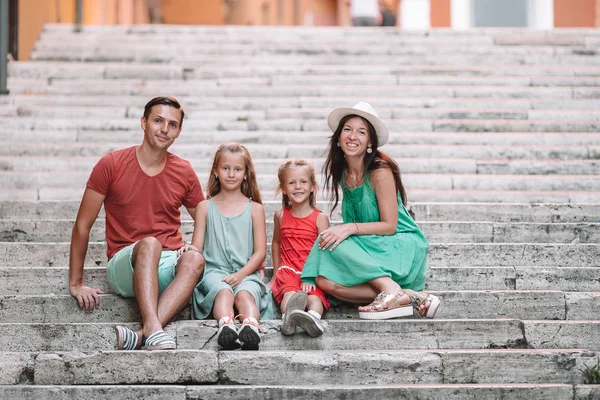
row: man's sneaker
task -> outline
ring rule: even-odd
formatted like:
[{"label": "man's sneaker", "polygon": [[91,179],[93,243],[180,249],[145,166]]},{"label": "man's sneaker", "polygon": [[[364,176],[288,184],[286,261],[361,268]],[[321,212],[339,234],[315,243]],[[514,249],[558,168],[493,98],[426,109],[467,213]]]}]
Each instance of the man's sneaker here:
[{"label": "man's sneaker", "polygon": [[217,341],[219,346],[224,350],[233,350],[239,348],[240,344],[237,342],[238,338],[238,333],[236,325],[231,317],[222,317],[223,324],[219,328],[217,334]]},{"label": "man's sneaker", "polygon": [[260,327],[256,319],[252,318],[245,318],[242,323],[241,327],[239,331],[239,339],[242,344],[242,350],[258,350],[261,339],[260,332]]},{"label": "man's sneaker", "polygon": [[321,336],[324,332],[324,328],[320,319],[317,318],[311,314],[302,310],[296,310],[291,313],[290,317],[293,323],[297,326],[305,330],[308,335],[312,337],[316,337]]},{"label": "man's sneaker", "polygon": [[293,335],[296,331],[296,326],[291,318],[291,312],[298,310],[304,311],[307,305],[308,299],[308,295],[303,291],[298,291],[291,296],[287,303],[286,310],[282,323],[281,328],[281,333],[284,335]]}]

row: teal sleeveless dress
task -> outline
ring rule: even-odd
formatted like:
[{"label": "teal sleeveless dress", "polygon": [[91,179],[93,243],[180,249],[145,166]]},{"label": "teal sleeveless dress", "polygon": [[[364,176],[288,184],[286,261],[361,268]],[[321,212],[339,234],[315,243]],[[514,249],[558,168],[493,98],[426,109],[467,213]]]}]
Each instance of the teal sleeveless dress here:
[{"label": "teal sleeveless dress", "polygon": [[[424,287],[427,267],[426,260],[429,245],[425,236],[411,217],[402,203],[399,193],[397,197],[398,209],[398,222],[395,234],[387,236],[381,235],[351,235],[343,241],[333,251],[318,249],[318,239],[313,246],[304,266],[301,280],[313,284],[316,276],[322,276],[341,285],[351,287],[381,277],[390,277],[403,288],[421,291]],[[343,183],[342,217],[344,223],[363,223],[380,221],[379,210],[375,193],[371,183],[369,173],[365,173],[364,184],[352,190]]]},{"label": "teal sleeveless dress", "polygon": [[209,199],[209,207],[207,217],[203,253],[205,260],[205,270],[202,278],[195,288],[193,295],[195,318],[204,319],[211,314],[215,298],[219,291],[228,290],[235,294],[242,290],[250,292],[253,296],[261,314],[261,319],[274,319],[274,308],[271,291],[261,281],[259,273],[255,272],[244,278],[238,286],[234,288],[221,280],[226,276],[236,272],[243,267],[254,252],[253,241],[252,208],[251,199],[243,212],[237,216],[227,217],[220,212],[214,203],[213,199]]}]

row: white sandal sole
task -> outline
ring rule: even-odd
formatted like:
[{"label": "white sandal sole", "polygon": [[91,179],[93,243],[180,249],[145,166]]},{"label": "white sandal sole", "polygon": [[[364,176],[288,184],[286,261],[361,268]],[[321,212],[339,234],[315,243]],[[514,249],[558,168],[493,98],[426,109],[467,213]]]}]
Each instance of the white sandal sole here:
[{"label": "white sandal sole", "polygon": [[411,303],[405,306],[383,311],[359,311],[359,318],[363,319],[372,320],[379,320],[396,318],[401,317],[413,316],[413,307]]},{"label": "white sandal sole", "polygon": [[441,299],[438,297],[434,295],[429,295],[430,297],[430,304],[428,308],[427,312],[425,316],[426,318],[433,319],[434,318],[441,303]]}]

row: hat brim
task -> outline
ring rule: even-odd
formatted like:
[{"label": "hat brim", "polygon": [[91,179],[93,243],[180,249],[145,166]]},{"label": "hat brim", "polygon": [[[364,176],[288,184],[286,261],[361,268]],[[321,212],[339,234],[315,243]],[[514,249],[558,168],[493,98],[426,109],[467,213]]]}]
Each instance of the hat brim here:
[{"label": "hat brim", "polygon": [[330,113],[327,120],[328,125],[332,132],[335,132],[338,127],[341,120],[348,115],[357,115],[362,117],[370,122],[374,126],[378,140],[378,148],[384,145],[388,142],[389,136],[389,131],[383,122],[377,117],[367,112],[353,108],[337,108]]}]

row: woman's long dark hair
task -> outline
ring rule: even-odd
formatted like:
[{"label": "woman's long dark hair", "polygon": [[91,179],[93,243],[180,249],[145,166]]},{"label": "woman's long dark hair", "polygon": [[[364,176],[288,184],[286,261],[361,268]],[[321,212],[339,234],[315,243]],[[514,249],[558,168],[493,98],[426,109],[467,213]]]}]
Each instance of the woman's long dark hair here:
[{"label": "woman's long dark hair", "polygon": [[334,203],[331,212],[332,214],[339,202],[339,189],[341,185],[343,174],[347,168],[347,164],[342,149],[337,145],[343,128],[346,122],[353,117],[359,117],[367,124],[372,151],[372,153],[365,153],[364,161],[364,169],[365,173],[382,168],[390,168],[393,174],[396,190],[400,194],[403,205],[407,205],[407,199],[406,192],[402,183],[400,170],[398,165],[395,160],[378,150],[378,141],[375,129],[369,121],[357,115],[351,114],[342,118],[336,130],[330,138],[328,155],[322,169],[325,176],[325,191],[330,193],[330,201]]}]

